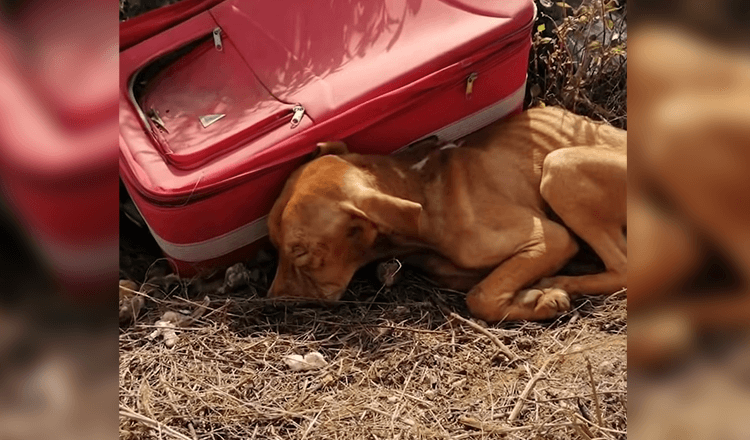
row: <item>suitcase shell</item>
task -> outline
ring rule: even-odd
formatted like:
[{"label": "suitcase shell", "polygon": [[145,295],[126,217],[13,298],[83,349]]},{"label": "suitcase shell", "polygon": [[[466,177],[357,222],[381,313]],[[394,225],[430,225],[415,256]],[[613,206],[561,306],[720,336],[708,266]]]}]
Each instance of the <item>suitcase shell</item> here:
[{"label": "suitcase shell", "polygon": [[260,0],[226,0],[120,52],[120,174],[127,189],[160,247],[183,276],[249,257],[267,233],[265,218],[291,172],[308,159],[318,141],[344,140],[354,153],[387,154],[427,137],[436,136],[442,141],[452,141],[522,108],[535,7],[532,0],[481,1],[477,0],[386,0],[355,7],[340,1],[322,3],[296,0],[277,7]]}]

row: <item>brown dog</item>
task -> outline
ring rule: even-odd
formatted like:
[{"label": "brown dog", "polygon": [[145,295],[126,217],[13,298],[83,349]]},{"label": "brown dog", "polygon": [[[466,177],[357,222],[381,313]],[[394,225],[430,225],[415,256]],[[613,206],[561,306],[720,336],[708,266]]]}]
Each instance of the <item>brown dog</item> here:
[{"label": "brown dog", "polygon": [[[548,319],[570,308],[569,294],[610,294],[626,286],[626,132],[557,108],[537,108],[498,122],[464,138],[461,147],[450,144],[438,149],[423,145],[389,156],[371,156],[348,153],[342,143],[321,143],[318,157],[292,174],[269,216],[269,236],[280,253],[278,269],[268,297],[296,297],[336,300],[341,297],[356,270],[371,261],[392,256],[423,269],[447,287],[469,291],[466,302],[472,315],[487,321]],[[569,230],[545,216],[546,204],[561,218],[565,225],[591,246],[607,266],[604,273],[574,277],[552,277],[579,249]]]}]

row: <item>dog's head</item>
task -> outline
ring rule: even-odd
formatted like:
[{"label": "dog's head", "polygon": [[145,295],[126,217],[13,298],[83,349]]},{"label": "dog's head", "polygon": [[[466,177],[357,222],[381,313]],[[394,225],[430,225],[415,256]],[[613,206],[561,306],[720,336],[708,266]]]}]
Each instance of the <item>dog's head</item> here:
[{"label": "dog's head", "polygon": [[[356,270],[374,258],[373,247],[378,234],[398,234],[414,236],[418,234],[419,220],[422,208],[420,204],[388,195],[375,188],[373,177],[340,156],[330,154],[330,149],[320,148],[318,157],[292,174],[268,217],[270,239],[279,252],[278,268],[269,292],[269,297],[293,297],[336,301],[343,295]],[[346,153],[336,143],[334,153]]]}]

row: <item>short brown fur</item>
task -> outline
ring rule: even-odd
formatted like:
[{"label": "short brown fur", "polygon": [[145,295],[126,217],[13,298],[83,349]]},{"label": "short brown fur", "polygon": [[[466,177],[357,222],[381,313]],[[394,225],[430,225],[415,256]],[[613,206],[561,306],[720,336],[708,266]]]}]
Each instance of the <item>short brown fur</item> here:
[{"label": "short brown fur", "polygon": [[[338,300],[357,269],[380,258],[397,257],[428,272],[447,287],[468,290],[467,304],[472,315],[487,321],[548,319],[570,308],[570,294],[609,294],[626,286],[626,132],[558,108],[536,108],[493,124],[463,139],[460,148],[427,143],[387,157],[355,154],[324,155],[301,167],[290,178],[269,217],[269,234],[279,253],[279,268],[268,295]],[[553,277],[579,249],[568,229],[545,216],[545,206],[551,207],[567,227],[590,245],[607,266],[603,273],[573,277]]]}]

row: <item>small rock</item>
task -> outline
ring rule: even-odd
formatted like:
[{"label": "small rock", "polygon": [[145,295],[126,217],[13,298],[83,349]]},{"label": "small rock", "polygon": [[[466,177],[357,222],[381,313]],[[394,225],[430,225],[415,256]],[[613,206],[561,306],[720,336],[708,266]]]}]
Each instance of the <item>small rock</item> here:
[{"label": "small rock", "polygon": [[600,374],[604,375],[611,376],[615,374],[617,369],[614,363],[610,361],[604,361],[599,364],[599,365],[598,369]]},{"label": "small rock", "polygon": [[190,325],[202,316],[210,303],[210,298],[206,296],[201,304],[195,309],[191,315],[187,315],[173,311],[168,311],[164,312],[160,320],[155,323],[156,330],[147,337],[152,340],[162,336],[167,347],[171,348],[175,346],[179,339],[176,328],[183,327]]},{"label": "small rock", "polygon": [[328,365],[327,361],[324,358],[319,352],[311,352],[304,356],[300,355],[289,355],[284,357],[285,364],[294,371],[318,370]]},{"label": "small rock", "polygon": [[224,292],[230,292],[235,291],[250,284],[251,278],[251,274],[245,266],[241,263],[237,263],[226,270],[224,284],[220,289]]}]

